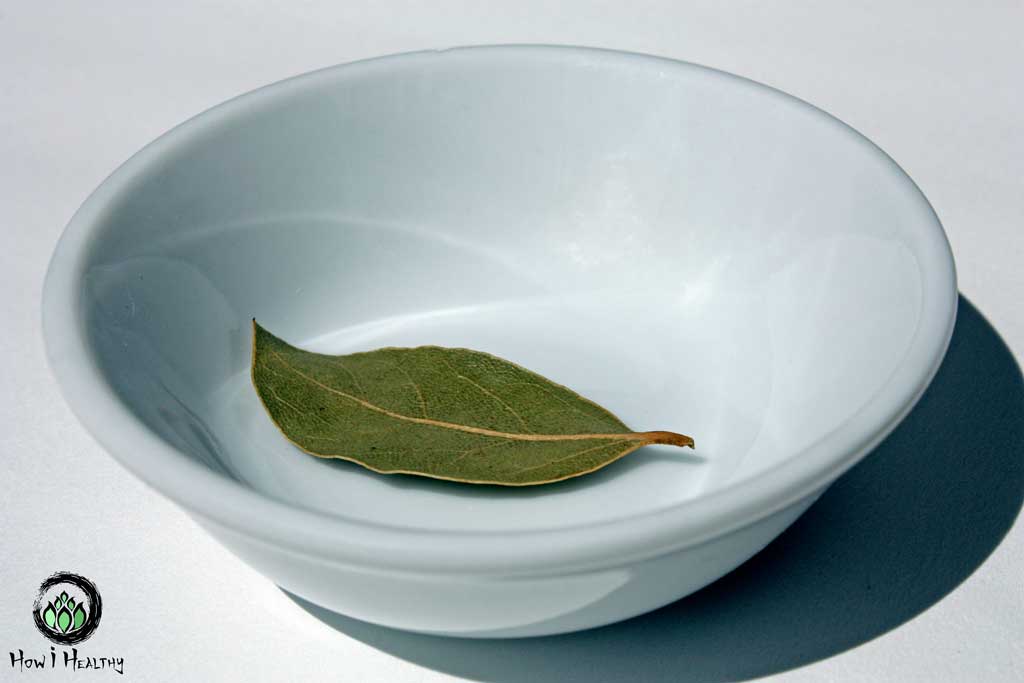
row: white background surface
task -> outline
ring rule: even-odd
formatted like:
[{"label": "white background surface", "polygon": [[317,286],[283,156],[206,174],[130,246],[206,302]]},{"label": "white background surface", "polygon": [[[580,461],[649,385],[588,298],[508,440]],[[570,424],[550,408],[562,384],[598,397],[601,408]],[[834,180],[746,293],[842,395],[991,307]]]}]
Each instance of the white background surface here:
[{"label": "white background surface", "polygon": [[[87,435],[65,406],[45,365],[39,329],[39,298],[47,260],[63,226],[92,189],[131,153],[175,124],[238,93],[314,68],[394,52],[468,44],[523,42],[582,44],[651,53],[703,63],[773,85],[830,111],[874,140],[903,166],[928,196],[947,229],[957,261],[962,292],[992,324],[1018,359],[1024,354],[1024,141],[1020,127],[1024,112],[1024,6],[1019,2],[973,3],[563,2],[63,2],[0,2],[0,298],[3,316],[0,363],[0,680],[45,680],[55,673],[12,671],[7,652],[21,648],[37,657],[49,648],[30,623],[31,603],[41,579],[61,568],[91,577],[104,593],[104,622],[82,654],[124,657],[128,680],[549,681],[679,680],[728,681],[770,676],[787,681],[1024,681],[1024,529],[1019,522],[1003,537],[1020,507],[1024,438],[1018,370],[976,313],[958,333],[940,394],[871,459],[845,478],[763,556],[709,591],[648,617],[588,634],[520,643],[478,643],[411,636],[337,619],[333,628],[314,618],[209,538],[182,512],[121,470]],[[917,479],[907,464],[944,469]],[[109,672],[76,672],[82,679],[119,678]]]}]

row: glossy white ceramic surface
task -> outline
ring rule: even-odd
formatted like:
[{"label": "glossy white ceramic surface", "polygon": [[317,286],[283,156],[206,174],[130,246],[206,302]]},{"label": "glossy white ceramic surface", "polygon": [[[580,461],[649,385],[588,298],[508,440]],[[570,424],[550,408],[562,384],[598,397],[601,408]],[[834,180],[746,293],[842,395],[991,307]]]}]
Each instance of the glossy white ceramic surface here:
[{"label": "glossy white ceramic surface", "polygon": [[[945,235],[924,197],[891,159],[843,123],[783,93],[710,69],[652,57],[578,48],[493,47],[402,55],[327,69],[261,89],[197,116],[145,148],[106,180],[73,218],[53,257],[44,295],[44,329],[50,361],[75,413],[121,463],[186,509],[225,544],[286,589],[329,608],[395,627],[463,635],[529,635],[585,628],[646,611],[698,589],[757,552],[896,425],[923,391],[943,356],[956,312],[955,274]],[[271,424],[248,382],[249,320],[254,317],[276,334],[314,350],[342,353],[388,345],[438,344],[483,349],[527,366],[603,404],[636,429],[673,429],[696,437],[695,453],[648,447],[594,475],[546,487],[510,490],[373,474],[350,463],[315,459],[290,446]]]}]

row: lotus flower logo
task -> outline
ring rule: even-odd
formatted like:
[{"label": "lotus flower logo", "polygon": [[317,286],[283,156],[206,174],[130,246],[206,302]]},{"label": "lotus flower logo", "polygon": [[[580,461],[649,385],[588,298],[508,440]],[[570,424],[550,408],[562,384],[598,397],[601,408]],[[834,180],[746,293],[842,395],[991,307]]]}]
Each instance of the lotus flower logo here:
[{"label": "lotus flower logo", "polygon": [[47,627],[60,633],[65,633],[80,629],[86,620],[86,614],[81,604],[77,604],[73,597],[69,597],[66,592],[61,592],[55,601],[49,601],[43,613],[43,620]]},{"label": "lotus flower logo", "polygon": [[68,572],[60,572],[51,576],[41,584],[34,606],[34,620],[38,630],[52,642],[67,645],[75,644],[83,641],[92,635],[98,625],[101,614],[101,602],[99,594],[94,584],[84,577]]}]

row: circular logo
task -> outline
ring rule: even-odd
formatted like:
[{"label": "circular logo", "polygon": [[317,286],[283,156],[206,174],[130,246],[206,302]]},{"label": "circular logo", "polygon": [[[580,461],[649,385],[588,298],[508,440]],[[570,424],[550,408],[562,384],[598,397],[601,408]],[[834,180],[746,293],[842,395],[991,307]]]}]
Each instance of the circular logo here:
[{"label": "circular logo", "polygon": [[90,637],[99,625],[102,608],[100,596],[94,584],[82,576],[68,572],[58,572],[49,577],[41,584],[33,608],[33,614],[35,625],[42,635],[53,642],[64,645],[72,645],[82,642]]}]

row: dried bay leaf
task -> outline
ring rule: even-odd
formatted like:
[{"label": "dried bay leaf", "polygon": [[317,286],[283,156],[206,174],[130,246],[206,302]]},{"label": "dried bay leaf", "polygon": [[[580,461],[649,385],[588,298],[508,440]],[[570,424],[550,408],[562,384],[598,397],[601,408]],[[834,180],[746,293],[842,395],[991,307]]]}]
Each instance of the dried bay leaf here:
[{"label": "dried bay leaf", "polygon": [[692,438],[668,431],[633,432],[610,412],[568,389],[508,361],[481,352],[445,347],[387,348],[341,356],[326,355],[300,350],[275,336],[253,321],[252,381],[273,422],[292,443],[314,456],[349,460],[381,473],[402,473],[470,483],[522,486],[553,482],[593,472],[649,443],[694,447]]}]

